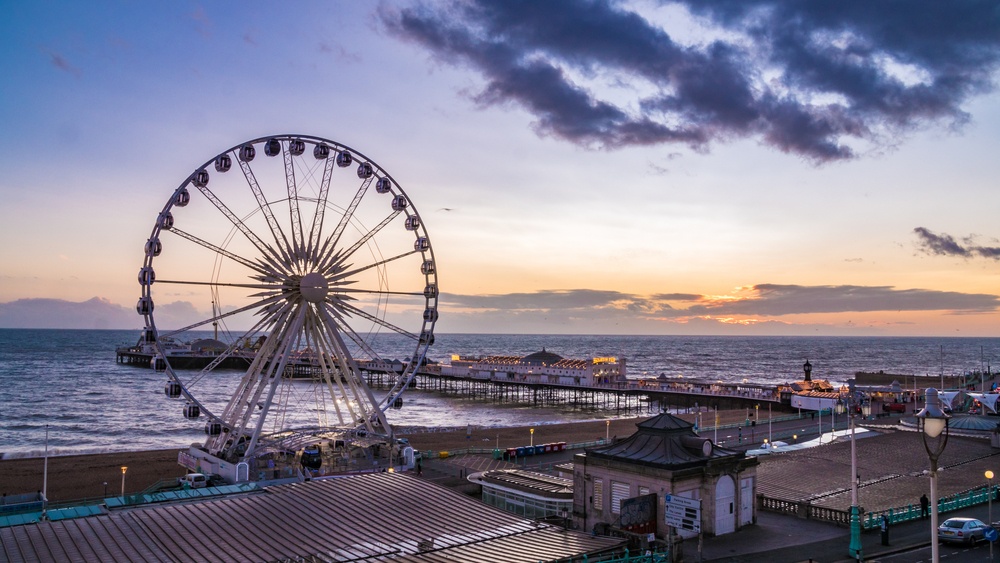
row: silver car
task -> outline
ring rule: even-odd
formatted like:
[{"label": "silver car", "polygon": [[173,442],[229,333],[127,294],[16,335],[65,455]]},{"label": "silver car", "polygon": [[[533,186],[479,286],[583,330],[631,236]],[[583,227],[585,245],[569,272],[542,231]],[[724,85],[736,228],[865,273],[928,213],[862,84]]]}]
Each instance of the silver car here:
[{"label": "silver car", "polygon": [[989,527],[985,523],[975,518],[961,517],[946,519],[938,528],[938,541],[947,542],[966,543],[971,545],[984,539],[985,530]]}]

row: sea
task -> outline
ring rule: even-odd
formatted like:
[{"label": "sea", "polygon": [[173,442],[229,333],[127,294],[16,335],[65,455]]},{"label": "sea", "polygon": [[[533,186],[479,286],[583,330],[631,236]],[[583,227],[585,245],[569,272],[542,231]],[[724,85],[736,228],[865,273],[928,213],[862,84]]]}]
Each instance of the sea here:
[{"label": "sea", "polygon": [[[115,347],[136,343],[138,331],[100,330],[0,329],[0,459],[179,448],[204,440],[203,422],[185,420],[176,401],[167,398],[163,392],[166,376],[151,369],[116,363]],[[571,360],[610,356],[625,359],[629,378],[665,376],[690,381],[775,385],[802,379],[805,360],[813,364],[812,378],[844,384],[859,371],[915,375],[956,375],[992,370],[1000,364],[1000,338],[880,337],[672,336],[436,334],[427,358],[447,363],[453,355],[470,356],[495,355],[523,356],[543,349]],[[387,410],[388,421],[397,428],[434,430],[534,425],[613,418],[621,413],[568,406],[540,408],[529,404],[501,404],[412,389],[404,395],[404,408]],[[387,338],[384,359],[407,359],[408,353],[402,342]]]}]

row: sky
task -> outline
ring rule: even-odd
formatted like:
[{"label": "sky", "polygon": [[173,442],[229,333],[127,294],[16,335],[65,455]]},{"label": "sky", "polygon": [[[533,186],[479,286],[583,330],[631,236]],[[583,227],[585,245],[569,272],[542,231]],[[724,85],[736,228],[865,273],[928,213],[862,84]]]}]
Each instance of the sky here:
[{"label": "sky", "polygon": [[[146,238],[163,204],[193,170],[227,148],[271,134],[310,134],[355,147],[389,170],[421,214],[434,248],[441,292],[437,331],[482,333],[997,336],[1000,301],[1000,12],[995,2],[707,0],[703,1],[473,2],[4,2],[0,33],[0,199],[0,306],[95,302],[131,311],[141,292],[136,279]],[[177,302],[172,306],[204,311],[210,304]]]}]

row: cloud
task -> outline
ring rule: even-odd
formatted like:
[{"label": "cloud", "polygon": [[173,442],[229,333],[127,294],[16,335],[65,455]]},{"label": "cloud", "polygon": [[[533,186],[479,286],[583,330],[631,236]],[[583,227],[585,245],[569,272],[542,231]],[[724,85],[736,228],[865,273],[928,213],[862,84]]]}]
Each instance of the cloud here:
[{"label": "cloud", "polygon": [[989,76],[1000,66],[1000,36],[996,32],[996,5],[990,0],[974,0],[958,3],[929,0],[866,2],[755,0],[667,0],[663,4],[684,7],[711,40],[687,45],[627,4],[604,0],[584,0],[571,5],[555,2],[469,0],[461,3],[426,3],[399,10],[380,9],[379,18],[389,33],[422,46],[444,63],[472,68],[486,81],[472,99],[482,107],[518,107],[533,115],[535,131],[583,146],[611,149],[640,145],[683,144],[700,151],[733,138],[755,138],[773,148],[820,163],[857,157],[856,143],[892,146],[900,135],[936,122],[958,127],[970,119],[961,106],[968,98],[994,90]]},{"label": "cloud", "polygon": [[897,289],[887,286],[812,286],[760,284],[746,289],[734,298],[710,300],[685,309],[688,314],[785,316],[785,315],[827,313],[895,311],[925,311],[982,312],[995,311],[1000,305],[1000,296],[919,289]]},{"label": "cloud", "polygon": [[[83,302],[75,302],[59,299],[38,298],[30,299],[22,299],[0,304],[0,328],[52,328],[75,329],[136,329],[143,326],[143,318],[136,313],[135,309],[115,304],[104,298],[95,297]],[[156,316],[157,326],[161,329],[175,329],[202,321],[209,317],[208,313],[198,311],[190,302],[178,301],[156,306]]]},{"label": "cloud", "polygon": [[318,48],[321,53],[334,55],[336,59],[342,62],[356,64],[362,62],[362,58],[358,53],[350,52],[341,45],[337,44],[331,44],[324,41],[320,41]]},{"label": "cloud", "polygon": [[970,236],[963,239],[964,246],[958,242],[950,235],[944,234],[938,235],[923,227],[918,227],[913,230],[918,236],[918,247],[923,253],[934,255],[957,256],[968,258],[977,257],[1000,260],[1000,247],[993,247],[974,245],[974,237]]},{"label": "cloud", "polygon": [[142,326],[142,320],[135,311],[96,297],[84,302],[73,302],[56,299],[22,299],[6,303],[0,303],[0,328],[59,328],[82,329],[135,328]]},{"label": "cloud", "polygon": [[753,316],[776,317],[791,315],[856,312],[905,311],[988,312],[1000,308],[1000,296],[985,294],[977,294],[917,289],[897,289],[886,286],[812,286],[760,284],[739,289],[732,295],[717,296],[677,293],[642,296],[614,291],[582,290],[549,290],[530,293],[483,295],[442,294],[441,302],[446,308],[468,311],[499,311],[511,316],[544,314],[551,319],[606,319],[639,317],[665,319],[704,317]]}]

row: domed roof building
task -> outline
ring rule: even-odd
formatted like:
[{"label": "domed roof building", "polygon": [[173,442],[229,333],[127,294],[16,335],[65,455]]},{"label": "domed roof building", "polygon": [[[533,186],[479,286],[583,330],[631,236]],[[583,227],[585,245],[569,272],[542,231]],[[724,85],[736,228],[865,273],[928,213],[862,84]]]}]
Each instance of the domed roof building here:
[{"label": "domed roof building", "polygon": [[546,351],[544,347],[541,351],[533,353],[520,359],[520,363],[524,365],[542,366],[555,364],[563,359],[563,357],[551,352]]}]

